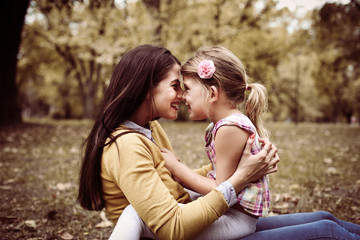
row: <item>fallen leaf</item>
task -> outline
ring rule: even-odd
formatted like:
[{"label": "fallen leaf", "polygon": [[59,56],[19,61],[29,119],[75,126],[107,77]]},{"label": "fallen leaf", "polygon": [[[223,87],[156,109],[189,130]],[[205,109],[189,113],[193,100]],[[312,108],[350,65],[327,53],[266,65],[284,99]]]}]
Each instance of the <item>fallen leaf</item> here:
[{"label": "fallen leaf", "polygon": [[106,216],[106,215],[105,211],[101,211],[100,214],[100,218],[105,221],[108,220]]},{"label": "fallen leaf", "polygon": [[113,225],[114,224],[110,221],[103,221],[97,224],[96,225],[95,227],[97,228],[101,228],[112,227]]},{"label": "fallen leaf", "polygon": [[11,190],[12,189],[11,186],[0,186],[0,189],[3,190]]},{"label": "fallen leaf", "polygon": [[289,186],[290,190],[294,191],[295,190],[300,190],[301,188],[299,184],[292,184]]},{"label": "fallen leaf", "polygon": [[73,146],[70,150],[70,153],[74,154],[79,153],[79,149],[77,147]]},{"label": "fallen leaf", "polygon": [[339,173],[338,172],[337,169],[333,167],[330,167],[326,170],[327,174],[331,175],[335,175]]},{"label": "fallen leaf", "polygon": [[100,218],[103,220],[94,227],[98,228],[102,228],[111,227],[113,226],[113,223],[106,217],[106,213],[103,211],[100,212]]},{"label": "fallen leaf", "polygon": [[327,164],[332,164],[333,162],[332,158],[324,158],[323,162]]},{"label": "fallen leaf", "polygon": [[56,186],[56,187],[59,191],[63,191],[68,189],[71,188],[71,183],[58,183]]},{"label": "fallen leaf", "polygon": [[35,220],[26,220],[25,222],[25,226],[29,228],[36,229],[36,224]]},{"label": "fallen leaf", "polygon": [[60,238],[66,240],[70,240],[74,238],[72,235],[65,231],[65,229],[61,230],[57,233]]}]

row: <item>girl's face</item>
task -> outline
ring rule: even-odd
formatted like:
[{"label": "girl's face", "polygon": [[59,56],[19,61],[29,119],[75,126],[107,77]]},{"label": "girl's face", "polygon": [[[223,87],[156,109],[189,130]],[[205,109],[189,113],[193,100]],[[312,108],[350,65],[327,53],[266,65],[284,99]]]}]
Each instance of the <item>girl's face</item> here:
[{"label": "girl's face", "polygon": [[192,77],[186,76],[183,78],[185,89],[184,98],[188,107],[188,111],[190,119],[193,120],[203,120],[207,118],[205,106],[206,102],[206,96],[204,96],[203,92],[203,88],[200,82],[196,79]]},{"label": "girl's face", "polygon": [[180,67],[178,64],[174,64],[174,65],[168,73],[166,77],[162,80],[159,83],[154,89],[153,96],[153,108],[157,116],[160,117],[171,120],[175,120],[178,116],[178,111],[180,103],[182,99],[183,91],[180,86],[179,73]]}]

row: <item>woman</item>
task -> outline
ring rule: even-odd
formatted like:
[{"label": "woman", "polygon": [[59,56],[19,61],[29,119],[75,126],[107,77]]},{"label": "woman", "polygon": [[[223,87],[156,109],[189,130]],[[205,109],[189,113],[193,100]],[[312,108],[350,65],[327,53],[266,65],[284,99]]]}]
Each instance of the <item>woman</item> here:
[{"label": "woman", "polygon": [[[115,222],[126,207],[131,204],[151,231],[149,237],[154,232],[159,238],[168,239],[192,239],[207,228],[225,212],[234,201],[232,197],[249,183],[263,176],[277,171],[276,165],[280,159],[276,156],[277,149],[267,141],[264,142],[264,150],[256,155],[251,155],[250,151],[252,139],[249,140],[237,170],[229,179],[203,197],[191,202],[189,195],[178,183],[173,180],[170,173],[164,166],[164,160],[159,148],[165,148],[172,150],[169,140],[159,123],[155,119],[161,117],[173,120],[177,118],[177,113],[183,92],[180,86],[179,76],[180,62],[166,49],[149,45],[144,45],[131,50],[124,56],[116,67],[100,108],[97,118],[86,142],[85,154],[81,168],[79,194],[78,199],[82,207],[91,210],[101,210],[104,206],[109,213],[111,219]],[[206,166],[198,171],[205,173],[210,166]],[[177,203],[187,203],[180,207]]]}]

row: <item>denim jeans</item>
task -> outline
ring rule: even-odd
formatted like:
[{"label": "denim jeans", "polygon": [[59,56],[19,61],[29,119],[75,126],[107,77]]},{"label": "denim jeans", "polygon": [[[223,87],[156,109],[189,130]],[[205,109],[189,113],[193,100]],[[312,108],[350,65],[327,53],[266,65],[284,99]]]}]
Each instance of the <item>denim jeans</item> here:
[{"label": "denim jeans", "polygon": [[269,239],[274,240],[278,239],[285,240],[325,239],[349,240],[356,239],[360,239],[360,225],[358,225],[340,220],[336,218],[331,214],[323,211],[318,212],[290,214],[266,217],[258,220],[255,233],[249,236],[242,238],[242,240],[255,240]]}]

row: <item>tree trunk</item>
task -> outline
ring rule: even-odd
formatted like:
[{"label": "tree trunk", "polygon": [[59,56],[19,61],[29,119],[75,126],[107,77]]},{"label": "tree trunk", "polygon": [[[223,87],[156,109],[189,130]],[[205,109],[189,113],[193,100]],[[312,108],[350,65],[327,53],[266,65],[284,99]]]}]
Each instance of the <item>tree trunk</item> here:
[{"label": "tree trunk", "polygon": [[22,121],[21,114],[21,108],[18,101],[16,81],[16,76],[17,56],[21,40],[21,34],[27,9],[28,8],[29,0],[24,0],[10,1],[4,0],[6,1],[0,1],[0,31],[3,35],[0,39],[0,113],[0,126],[2,126],[14,123],[18,123]]}]

